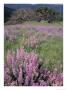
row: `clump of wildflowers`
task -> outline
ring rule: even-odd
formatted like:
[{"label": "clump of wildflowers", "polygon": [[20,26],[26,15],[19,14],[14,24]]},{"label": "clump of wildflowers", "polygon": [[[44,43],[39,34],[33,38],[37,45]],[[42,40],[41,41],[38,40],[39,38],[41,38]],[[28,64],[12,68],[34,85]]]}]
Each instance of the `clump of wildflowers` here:
[{"label": "clump of wildflowers", "polygon": [[42,64],[39,59],[37,55],[38,54],[33,53],[35,52],[31,52],[29,53],[25,52],[23,48],[20,48],[19,50],[18,48],[16,52],[12,51],[8,51],[7,56],[7,61],[5,65],[4,66],[4,85],[7,86],[62,86],[63,84],[63,78],[61,73],[59,73],[55,70],[56,71],[51,71],[47,69],[42,67]]}]

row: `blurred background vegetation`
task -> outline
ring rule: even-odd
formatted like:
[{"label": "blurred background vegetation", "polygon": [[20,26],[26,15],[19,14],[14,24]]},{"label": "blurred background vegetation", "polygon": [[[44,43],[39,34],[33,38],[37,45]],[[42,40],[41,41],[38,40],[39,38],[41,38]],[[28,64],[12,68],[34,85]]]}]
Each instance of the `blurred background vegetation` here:
[{"label": "blurred background vegetation", "polygon": [[[13,4],[11,7],[6,7],[10,5],[4,5],[4,23],[7,24],[13,24],[22,23],[26,21],[38,21],[39,22],[43,20],[48,22],[49,23],[63,21],[63,11],[62,7],[64,6],[60,5],[47,5],[42,4],[44,5],[40,5],[36,4],[38,5],[26,5],[26,7],[23,7],[23,4],[21,8],[12,8]],[[21,6],[20,4],[19,6]],[[50,7],[52,6],[52,8]]]}]

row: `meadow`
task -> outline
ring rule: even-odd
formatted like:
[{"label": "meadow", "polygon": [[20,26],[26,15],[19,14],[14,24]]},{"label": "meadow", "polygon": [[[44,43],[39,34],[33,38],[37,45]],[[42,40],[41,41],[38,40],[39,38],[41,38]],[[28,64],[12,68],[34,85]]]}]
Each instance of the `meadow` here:
[{"label": "meadow", "polygon": [[[22,83],[23,82],[20,80],[17,81],[20,82],[20,81],[22,82],[19,84],[16,83],[18,82],[11,82],[12,78],[9,82],[9,80],[7,79],[5,79],[5,85],[24,85],[28,86],[32,85],[37,86],[39,85],[44,86],[62,86],[63,81],[61,78],[60,80],[58,79],[56,80],[57,77],[61,77],[59,76],[57,76],[56,73],[57,71],[57,74],[62,74],[63,77],[63,23],[61,22],[54,23],[50,23],[43,21],[39,22],[33,21],[29,21],[22,24],[10,25],[5,25],[4,28],[4,60],[5,58],[4,62],[7,63],[8,60],[7,59],[8,56],[13,55],[12,52],[15,54],[17,54],[17,50],[19,53],[19,51],[22,52],[24,50],[25,53],[32,53],[30,52],[37,54],[33,56],[36,56],[37,55],[39,61],[37,61],[41,63],[39,64],[42,64],[42,68],[48,69],[48,71],[52,72],[52,75],[54,72],[54,77],[52,76],[51,75],[50,79],[53,78],[54,82],[53,81],[48,79],[47,81],[46,79],[46,82],[49,81],[49,84],[44,83],[43,79],[41,82],[39,82],[37,81],[35,85],[35,83],[31,84],[32,82],[31,80],[30,83],[31,81],[30,85],[28,81],[25,82],[27,83]],[[24,81],[29,79],[28,78],[30,77],[26,77]],[[38,66],[38,64],[35,64],[35,66]],[[37,73],[38,72],[37,69],[35,69]],[[24,59],[27,57],[25,55]],[[10,52],[10,55],[7,54]],[[50,73],[47,75],[50,76]],[[22,50],[20,51],[20,49],[24,49]],[[10,66],[10,70],[12,70],[11,68]],[[16,57],[15,55],[14,59]],[[34,76],[36,76],[35,73]],[[10,65],[9,63],[8,66]],[[8,84],[7,81],[7,80],[8,80]],[[22,61],[24,62],[26,61]],[[20,68],[19,70],[21,70]]]}]

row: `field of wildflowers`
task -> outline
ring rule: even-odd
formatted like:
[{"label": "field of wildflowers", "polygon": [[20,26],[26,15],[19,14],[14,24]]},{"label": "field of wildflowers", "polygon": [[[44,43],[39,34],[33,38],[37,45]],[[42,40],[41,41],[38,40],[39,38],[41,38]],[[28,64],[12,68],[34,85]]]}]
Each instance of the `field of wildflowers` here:
[{"label": "field of wildflowers", "polygon": [[5,52],[4,57],[5,57],[4,64],[4,85],[7,86],[63,86],[63,28],[62,24],[45,24],[41,22],[35,23],[31,22],[27,23],[27,22],[23,24],[9,25],[5,25],[4,28],[4,48]]}]

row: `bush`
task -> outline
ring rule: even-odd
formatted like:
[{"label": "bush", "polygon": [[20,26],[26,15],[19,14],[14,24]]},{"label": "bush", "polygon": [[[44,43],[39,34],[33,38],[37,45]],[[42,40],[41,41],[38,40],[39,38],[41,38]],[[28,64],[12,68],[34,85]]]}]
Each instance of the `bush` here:
[{"label": "bush", "polygon": [[25,49],[19,48],[21,49],[17,49],[16,53],[13,51],[8,51],[7,56],[7,62],[5,63],[4,70],[4,85],[7,86],[62,86],[63,84],[63,78],[61,72],[60,74],[55,70],[56,71],[51,71],[47,69],[42,67],[42,61],[38,58],[37,54],[36,54],[33,52],[28,53],[23,50]]}]

